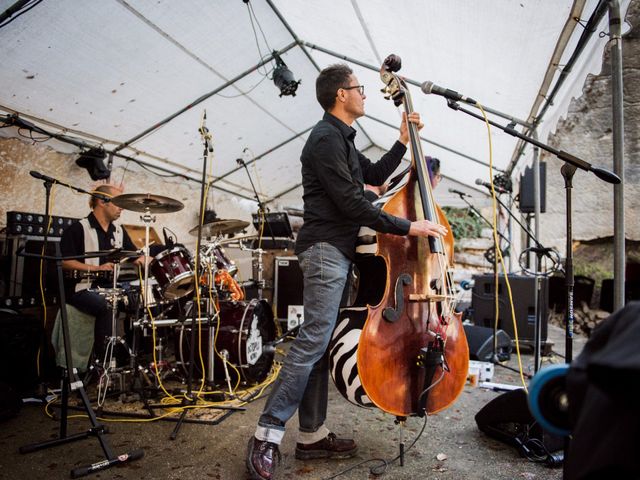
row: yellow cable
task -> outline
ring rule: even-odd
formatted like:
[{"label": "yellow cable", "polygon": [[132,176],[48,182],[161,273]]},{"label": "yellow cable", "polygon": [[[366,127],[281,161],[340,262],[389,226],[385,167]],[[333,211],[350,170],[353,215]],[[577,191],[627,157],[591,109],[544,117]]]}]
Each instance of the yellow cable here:
[{"label": "yellow cable", "polygon": [[496,313],[495,320],[495,327],[498,327],[499,313],[498,290],[498,271],[497,266],[499,261],[503,272],[508,293],[514,332],[519,372],[520,377],[525,391],[528,393],[526,382],[524,376],[520,351],[515,311],[511,289],[507,271],[502,254],[497,229],[497,206],[496,193],[493,180],[493,158],[490,123],[483,108],[479,103],[475,103],[482,113],[487,127],[489,150],[489,171],[492,196],[493,218],[493,231],[494,243],[496,252],[495,263],[495,309]]},{"label": "yellow cable", "polygon": [[146,290],[147,286],[144,282],[142,276],[142,269],[140,265],[138,265],[138,274],[141,290],[140,288],[143,303],[146,307],[151,323],[152,331],[152,351],[154,368],[159,387],[171,399],[178,400],[166,390],[162,382],[159,370],[156,351],[156,327],[154,318],[147,301],[146,294],[147,294]]}]

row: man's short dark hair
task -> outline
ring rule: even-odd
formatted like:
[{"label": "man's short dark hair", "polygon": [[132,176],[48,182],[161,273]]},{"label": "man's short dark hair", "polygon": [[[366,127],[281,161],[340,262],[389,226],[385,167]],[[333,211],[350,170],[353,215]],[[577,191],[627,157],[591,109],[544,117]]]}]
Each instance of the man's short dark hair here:
[{"label": "man's short dark hair", "polygon": [[350,67],[345,64],[335,64],[327,67],[321,71],[316,81],[316,98],[324,110],[328,111],[334,107],[338,88],[349,87],[350,76],[353,72]]}]

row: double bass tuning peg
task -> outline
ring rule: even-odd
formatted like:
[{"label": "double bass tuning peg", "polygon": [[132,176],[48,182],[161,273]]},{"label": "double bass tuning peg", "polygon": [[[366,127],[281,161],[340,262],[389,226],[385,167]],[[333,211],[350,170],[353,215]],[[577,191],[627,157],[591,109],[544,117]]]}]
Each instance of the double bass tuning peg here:
[{"label": "double bass tuning peg", "polygon": [[394,54],[390,54],[390,55],[386,57],[383,63],[383,68],[388,71],[392,72],[396,72],[400,70],[402,66],[401,59],[398,55]]}]

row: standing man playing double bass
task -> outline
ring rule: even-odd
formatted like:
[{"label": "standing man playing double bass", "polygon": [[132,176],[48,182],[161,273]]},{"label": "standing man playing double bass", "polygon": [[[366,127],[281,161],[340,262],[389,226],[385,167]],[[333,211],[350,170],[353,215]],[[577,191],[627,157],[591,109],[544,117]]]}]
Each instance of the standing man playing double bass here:
[{"label": "standing man playing double bass", "polygon": [[297,459],[331,458],[347,458],[356,454],[357,446],[353,440],[339,438],[325,426],[328,395],[328,357],[326,352],[337,317],[351,264],[355,256],[355,243],[360,226],[367,226],[379,232],[401,235],[428,236],[445,235],[445,227],[427,220],[411,221],[390,215],[370,203],[364,196],[363,184],[382,185],[398,166],[409,142],[407,120],[421,127],[419,115],[415,113],[403,118],[399,139],[378,162],[373,163],[357,150],[354,144],[355,131],[351,126],[356,119],[364,115],[364,88],[347,65],[340,64],[325,68],[316,80],[316,96],[325,113],[311,133],[301,154],[304,208],[304,224],[298,235],[295,249],[304,277],[304,322],[290,349],[261,416],[254,436],[249,441],[246,462],[251,479],[263,480],[273,478],[280,454],[278,447],[284,435],[286,423],[298,409],[300,429],[295,454]]}]

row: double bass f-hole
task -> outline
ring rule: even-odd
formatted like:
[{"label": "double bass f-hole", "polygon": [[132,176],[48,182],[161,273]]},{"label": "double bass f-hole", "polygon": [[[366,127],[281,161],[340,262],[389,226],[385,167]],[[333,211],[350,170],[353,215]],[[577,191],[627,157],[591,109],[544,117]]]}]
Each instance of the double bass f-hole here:
[{"label": "double bass f-hole", "polygon": [[395,295],[395,308],[387,307],[383,310],[383,318],[389,322],[396,322],[401,316],[404,309],[404,291],[403,287],[406,285],[408,286],[412,284],[412,280],[410,275],[403,273],[397,278],[394,291]]}]

